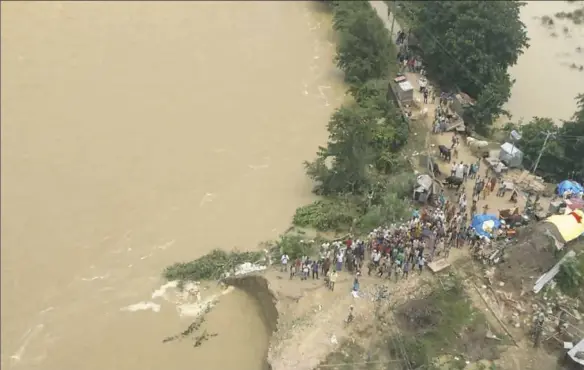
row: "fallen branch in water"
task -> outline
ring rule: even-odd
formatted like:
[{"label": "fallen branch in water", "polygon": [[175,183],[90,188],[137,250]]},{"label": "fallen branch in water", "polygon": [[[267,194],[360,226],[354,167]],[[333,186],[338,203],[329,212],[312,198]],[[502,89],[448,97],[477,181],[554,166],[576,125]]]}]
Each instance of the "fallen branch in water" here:
[{"label": "fallen branch in water", "polygon": [[200,316],[188,326],[185,330],[178,334],[164,338],[161,343],[165,343],[177,340],[181,340],[188,337],[193,336],[194,347],[199,347],[204,341],[208,340],[213,337],[219,335],[215,333],[208,333],[206,329],[199,335],[195,336],[196,333],[201,327],[205,321],[205,315],[210,312],[211,308],[207,307],[204,313]]}]

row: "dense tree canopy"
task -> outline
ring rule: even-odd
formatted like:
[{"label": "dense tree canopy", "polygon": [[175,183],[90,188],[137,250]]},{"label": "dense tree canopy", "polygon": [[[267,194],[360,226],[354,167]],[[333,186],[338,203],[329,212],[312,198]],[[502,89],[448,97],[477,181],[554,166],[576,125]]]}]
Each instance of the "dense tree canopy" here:
[{"label": "dense tree canopy", "polygon": [[346,81],[351,84],[362,84],[371,79],[383,78],[388,75],[391,56],[391,41],[387,30],[382,22],[367,2],[346,2],[334,2],[334,27],[339,33],[336,61],[338,66],[345,74]]},{"label": "dense tree canopy", "polygon": [[407,2],[402,8],[403,15],[412,23],[412,32],[419,44],[429,74],[443,86],[456,87],[479,100],[471,115],[477,124],[488,125],[500,115],[506,113],[500,109],[508,99],[512,82],[506,71],[508,67],[516,64],[518,58],[529,45],[525,25],[520,21],[519,12],[523,3],[516,1],[423,1],[419,2]]},{"label": "dense tree canopy", "polygon": [[557,126],[551,119],[537,117],[527,124],[515,128],[521,131],[522,139],[516,144],[524,153],[526,167],[531,169],[535,163],[544,143],[547,131],[553,134],[548,141],[543,152],[537,169],[537,173],[551,180],[559,181],[571,178],[582,181],[584,177],[584,95],[579,95],[577,99],[579,108],[570,121],[564,122],[563,126]]},{"label": "dense tree canopy", "polygon": [[516,63],[524,48],[528,47],[528,41],[525,25],[520,21],[519,13],[522,3],[515,1],[486,1],[482,2],[466,1],[422,1],[413,9],[415,24],[413,31],[428,62],[427,68],[443,83],[453,83],[472,96],[478,97],[484,85],[494,80],[499,72]]},{"label": "dense tree canopy", "polygon": [[409,196],[414,178],[412,172],[407,172],[409,164],[399,152],[407,141],[409,133],[408,124],[389,96],[390,88],[387,76],[391,69],[395,54],[389,35],[382,22],[367,1],[331,1],[334,27],[338,34],[337,65],[344,71],[346,81],[350,83],[349,92],[353,99],[336,110],[328,123],[329,139],[325,147],[319,147],[315,161],[305,163],[309,177],[315,181],[315,192],[326,197],[310,205],[298,209],[293,222],[298,226],[311,226],[321,230],[335,230],[348,226],[352,229],[365,229],[404,218],[409,213]]}]

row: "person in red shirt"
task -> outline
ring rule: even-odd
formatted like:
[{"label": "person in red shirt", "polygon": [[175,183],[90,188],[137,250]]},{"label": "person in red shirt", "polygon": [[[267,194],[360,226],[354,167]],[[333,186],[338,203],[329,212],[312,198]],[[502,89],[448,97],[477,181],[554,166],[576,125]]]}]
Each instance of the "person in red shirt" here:
[{"label": "person in red shirt", "polygon": [[345,243],[348,249],[351,249],[352,247],[353,242],[351,238],[349,237],[346,241]]}]

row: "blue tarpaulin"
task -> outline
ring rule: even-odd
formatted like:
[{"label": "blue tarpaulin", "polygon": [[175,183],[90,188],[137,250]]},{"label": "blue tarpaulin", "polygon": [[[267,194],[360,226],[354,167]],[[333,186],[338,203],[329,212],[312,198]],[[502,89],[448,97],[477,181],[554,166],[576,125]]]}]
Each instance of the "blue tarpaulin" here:
[{"label": "blue tarpaulin", "polygon": [[500,220],[499,220],[498,216],[490,214],[481,214],[479,215],[475,215],[472,220],[471,226],[475,231],[477,235],[492,238],[493,234],[485,230],[485,223],[487,222],[492,225],[492,230],[500,228],[501,224]]},{"label": "blue tarpaulin", "polygon": [[572,193],[576,194],[584,192],[584,187],[578,183],[574,181],[570,180],[565,180],[563,181],[557,185],[556,192],[560,196],[564,194],[564,192],[568,191],[572,191]]}]

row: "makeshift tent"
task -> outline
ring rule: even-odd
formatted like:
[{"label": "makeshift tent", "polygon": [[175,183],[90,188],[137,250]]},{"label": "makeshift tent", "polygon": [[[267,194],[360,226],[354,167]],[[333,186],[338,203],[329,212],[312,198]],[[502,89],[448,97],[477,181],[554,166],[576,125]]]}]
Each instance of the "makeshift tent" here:
[{"label": "makeshift tent", "polygon": [[499,159],[503,162],[510,168],[516,168],[521,166],[523,158],[523,152],[514,145],[508,142],[502,144],[500,148]]},{"label": "makeshift tent", "polygon": [[570,180],[565,180],[563,181],[557,185],[556,192],[558,195],[562,196],[565,192],[570,191],[574,194],[584,193],[584,187],[578,183],[574,181]]},{"label": "makeshift tent", "polygon": [[397,93],[398,97],[402,103],[407,103],[413,101],[413,87],[409,81],[403,81],[405,82],[400,82],[398,85]]},{"label": "makeshift tent", "polygon": [[426,202],[433,192],[434,184],[433,178],[428,175],[424,174],[418,176],[416,181],[418,186],[414,190],[413,199],[422,202]]},{"label": "makeshift tent", "polygon": [[497,215],[487,214],[474,215],[471,223],[471,227],[475,230],[476,234],[480,236],[492,238],[493,232],[501,226],[501,223]]},{"label": "makeshift tent", "polygon": [[584,234],[584,212],[581,210],[576,210],[564,215],[556,215],[552,216],[545,220],[545,221],[550,223],[557,227],[559,233],[566,243],[576,239],[580,236]]}]

